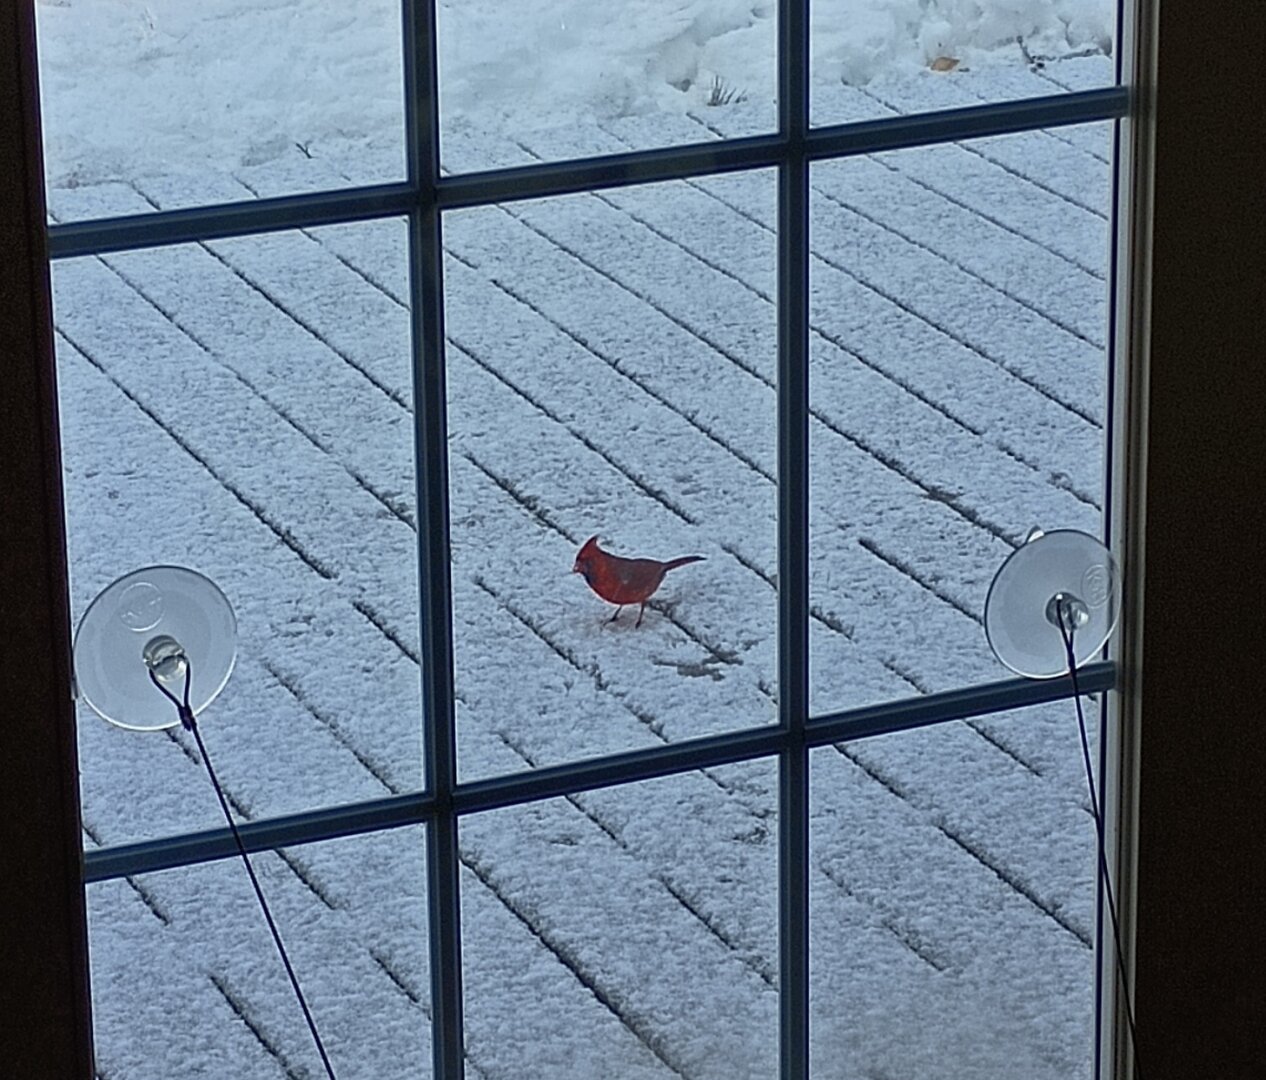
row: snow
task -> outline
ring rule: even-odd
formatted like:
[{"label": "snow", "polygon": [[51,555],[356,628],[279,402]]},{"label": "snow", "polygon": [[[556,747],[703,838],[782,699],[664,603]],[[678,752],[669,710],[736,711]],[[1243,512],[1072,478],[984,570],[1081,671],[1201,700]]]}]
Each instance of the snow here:
[{"label": "snow", "polygon": [[[301,146],[306,152],[354,154],[374,162],[363,181],[392,181],[404,176],[403,87],[399,2],[362,0],[353,6],[322,0],[215,0],[194,5],[177,0],[40,0],[38,8],[47,164],[53,186],[101,182],[154,172],[194,175],[278,161]],[[613,6],[573,0],[536,4],[507,0],[439,0],[440,133],[454,140],[472,130],[479,138],[556,129],[570,121],[601,124],[621,119],[679,117],[705,106],[717,85],[750,103],[747,134],[775,128],[776,6],[771,0],[628,0]],[[831,123],[859,118],[849,110],[857,101],[833,93],[841,86],[864,86],[879,78],[909,79],[944,57],[977,74],[1023,70],[1024,55],[1049,58],[1111,51],[1116,8],[1106,0],[820,0],[810,8],[814,122]],[[1113,77],[1107,65],[1096,68],[1090,85],[1104,85]],[[642,147],[666,142],[651,124]]]},{"label": "snow", "polygon": [[[459,779],[466,781],[775,722],[776,714],[776,177],[761,171],[451,212],[444,218],[449,456]],[[74,611],[118,575],[149,563],[189,564],[216,580],[236,606],[239,666],[201,728],[238,817],[250,819],[417,790],[423,777],[407,237],[403,221],[388,220],[61,261],[53,269]],[[814,714],[1003,678],[984,641],[980,611],[993,571],[1033,526],[1101,528],[1111,131],[1102,123],[815,164],[811,177],[810,694]],[[812,751],[811,760],[811,1037],[814,1078],[1088,1076],[1093,1034],[1094,838],[1072,709],[1067,702]],[[474,1077],[764,1078],[777,1073],[777,765],[759,760],[464,818],[460,838],[467,1071]],[[399,12],[392,3],[51,1],[38,6],[51,214],[64,222],[398,179],[403,169]],[[461,171],[745,135],[773,127],[774,5],[700,0],[538,5],[457,1],[440,3],[441,131],[445,169]],[[317,1077],[319,1064],[238,862],[228,861],[91,886],[89,900],[99,1077]],[[431,1066],[423,829],[411,828],[295,848],[255,859],[340,1077],[427,1076]],[[1096,0],[847,0],[813,5],[814,122],[892,115],[1111,84],[1111,7]],[[87,847],[217,827],[220,813],[188,737],[118,731],[83,709],[79,734]],[[673,574],[636,630],[568,573],[577,546],[596,532],[619,554],[707,556]],[[708,105],[715,79],[735,98]]]}]

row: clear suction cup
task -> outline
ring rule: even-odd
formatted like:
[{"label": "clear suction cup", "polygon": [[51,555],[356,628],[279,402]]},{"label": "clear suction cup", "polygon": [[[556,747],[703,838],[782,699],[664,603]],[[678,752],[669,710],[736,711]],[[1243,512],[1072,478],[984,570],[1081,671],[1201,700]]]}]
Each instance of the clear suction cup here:
[{"label": "clear suction cup", "polygon": [[77,693],[91,708],[109,722],[130,730],[158,730],[176,726],[180,721],[172,704],[150,681],[151,670],[178,699],[183,694],[185,671],[191,669],[190,706],[195,715],[205,708],[225,687],[236,658],[236,622],[230,602],[213,582],[191,569],[173,566],[157,566],[131,572],[109,585],[85,611],[75,635],[74,656]]},{"label": "clear suction cup", "polygon": [[1006,560],[993,580],[985,603],[985,630],[992,650],[1002,663],[1025,678],[1052,678],[1068,673],[1068,658],[1059,623],[1074,628],[1073,644],[1076,666],[1080,666],[1099,652],[1115,628],[1120,609],[1120,581],[1116,563],[1104,545],[1094,537],[1080,531],[1062,530],[1044,533],[1034,529],[1027,541]]}]

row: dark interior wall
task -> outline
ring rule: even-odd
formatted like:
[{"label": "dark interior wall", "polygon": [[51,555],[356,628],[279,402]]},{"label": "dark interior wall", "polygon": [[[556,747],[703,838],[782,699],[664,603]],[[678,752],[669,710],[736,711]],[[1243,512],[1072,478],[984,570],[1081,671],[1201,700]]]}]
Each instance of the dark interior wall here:
[{"label": "dark interior wall", "polygon": [[70,664],[60,475],[51,356],[51,321],[43,227],[44,206],[33,45],[33,3],[0,2],[0,402],[0,486],[4,496],[0,506],[0,686],[4,694],[0,720],[0,1076],[62,1080],[92,1076],[73,712],[69,694]]},{"label": "dark interior wall", "polygon": [[[1266,761],[1263,739],[1261,517],[1266,439],[1261,367],[1265,364],[1266,275],[1261,50],[1266,24],[1260,0],[1162,0],[1155,189],[1155,253],[1147,458],[1137,974],[1139,1036],[1145,1077],[1256,1078],[1266,1077],[1266,978],[1257,957],[1266,913],[1262,830]],[[33,0],[0,3],[0,324],[3,571],[0,575],[0,677],[6,693],[0,728],[0,805],[4,866],[0,881],[0,1072],[26,1080],[90,1078],[82,896],[78,881],[78,826],[58,465],[33,70],[30,48]]]},{"label": "dark interior wall", "polygon": [[1140,775],[1137,1008],[1144,1078],[1266,1078],[1266,980],[1261,953],[1266,923],[1266,744],[1264,688],[1262,499],[1266,494],[1266,394],[1263,390],[1266,361],[1266,176],[1262,164],[1266,118],[1260,52],[1266,33],[1266,6],[1255,0],[1210,4],[1194,0],[1161,0],[1147,490]]}]

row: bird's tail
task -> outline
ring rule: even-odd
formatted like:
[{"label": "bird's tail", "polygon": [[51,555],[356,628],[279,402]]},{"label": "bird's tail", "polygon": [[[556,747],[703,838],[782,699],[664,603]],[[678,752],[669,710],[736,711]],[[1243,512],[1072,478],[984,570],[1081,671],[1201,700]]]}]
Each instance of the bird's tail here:
[{"label": "bird's tail", "polygon": [[703,561],[705,557],[697,555],[690,555],[667,561],[664,565],[665,572],[669,571],[694,562]]}]

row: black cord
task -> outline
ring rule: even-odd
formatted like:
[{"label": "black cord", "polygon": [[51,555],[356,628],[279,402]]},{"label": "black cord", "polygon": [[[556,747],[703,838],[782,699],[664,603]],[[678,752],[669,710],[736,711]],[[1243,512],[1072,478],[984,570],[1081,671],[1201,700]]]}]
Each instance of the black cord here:
[{"label": "black cord", "polygon": [[183,727],[192,733],[215,790],[223,812],[281,958],[328,1076],[332,1080],[336,1080],[332,1066],[262,890],[220,784],[212,766],[189,703],[191,679],[191,668],[186,658],[183,701],[177,699],[162,683],[151,668],[149,675],[151,681],[176,707]]},{"label": "black cord", "polygon": [[1099,869],[1112,926],[1115,953],[1133,1053],[1134,1075],[1141,1080],[1136,1027],[1122,949],[1118,915],[1105,853],[1105,827],[1095,788],[1085,719],[1081,699],[1073,641],[1075,631],[1069,615],[1069,625],[1065,625],[1066,609],[1061,604],[1058,608],[1059,628],[1065,647],[1078,720],[1083,759],[1096,831]]}]

